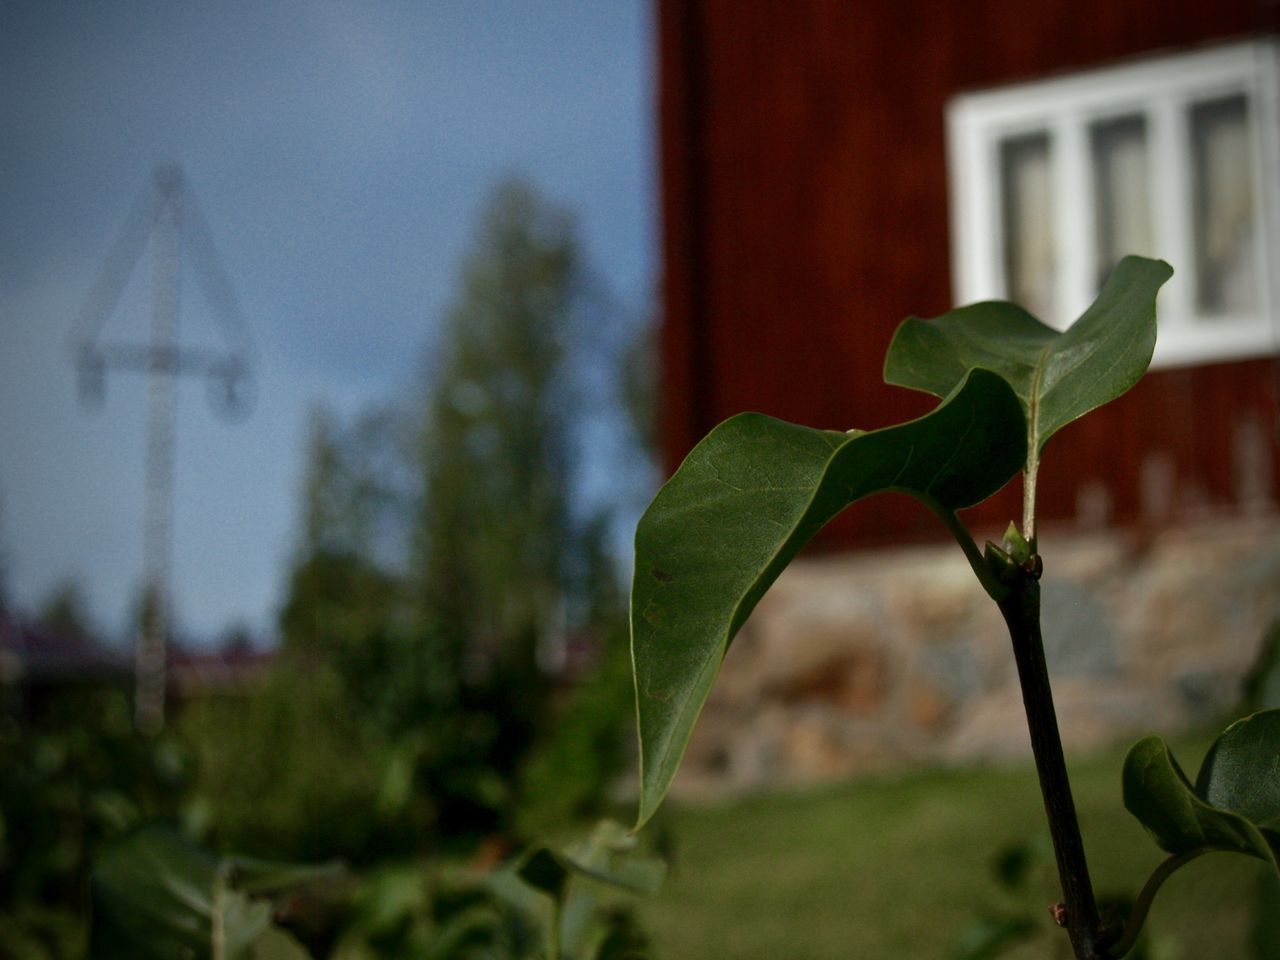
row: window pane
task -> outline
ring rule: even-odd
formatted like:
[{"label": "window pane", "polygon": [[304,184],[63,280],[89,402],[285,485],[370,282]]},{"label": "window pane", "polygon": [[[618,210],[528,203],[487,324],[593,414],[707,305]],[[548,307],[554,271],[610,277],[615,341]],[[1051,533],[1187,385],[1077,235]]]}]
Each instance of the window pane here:
[{"label": "window pane", "polygon": [[1003,240],[1003,256],[1008,297],[1041,318],[1049,317],[1053,308],[1056,277],[1052,202],[1050,138],[1046,132],[1004,140],[1000,146],[1000,163]]},{"label": "window pane", "polygon": [[1153,253],[1149,183],[1150,177],[1146,118],[1140,114],[1094,124],[1090,131],[1095,187],[1095,221],[1096,227],[1094,276],[1096,288],[1100,289],[1117,262],[1124,256],[1131,254],[1149,256]]},{"label": "window pane", "polygon": [[1248,103],[1245,95],[1241,94],[1193,105],[1189,115],[1193,168],[1196,262],[1197,306],[1202,313],[1215,314],[1244,312],[1258,309],[1258,298],[1255,253],[1256,234],[1254,186],[1250,160]]}]

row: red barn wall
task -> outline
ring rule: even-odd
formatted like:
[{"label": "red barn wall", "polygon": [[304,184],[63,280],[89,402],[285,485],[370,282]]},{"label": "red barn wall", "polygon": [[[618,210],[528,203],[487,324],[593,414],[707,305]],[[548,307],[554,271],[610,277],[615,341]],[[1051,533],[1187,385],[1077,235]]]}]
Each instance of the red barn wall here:
[{"label": "red barn wall", "polygon": [[[950,95],[1161,50],[1241,37],[1274,27],[1259,3],[1227,0],[1214,4],[1160,0],[974,0],[964,3],[887,0],[796,0],[786,3],[736,3],[729,0],[660,0],[659,21],[665,298],[662,432],[666,465],[672,470],[694,443],[721,419],[748,408],[823,428],[877,427],[925,412],[931,399],[882,384],[882,357],[896,325],[907,314],[936,315],[951,307],[944,107]],[[1105,483],[1114,521],[1140,518],[1143,463],[1156,456],[1175,465],[1174,503],[1186,507],[1225,507],[1235,500],[1236,425],[1252,420],[1264,438],[1273,491],[1280,466],[1276,440],[1277,367],[1272,359],[1155,372],[1117,404],[1061,432],[1048,447],[1039,500],[1046,520],[1073,518],[1083,485]],[[904,496],[848,511],[824,537],[827,545],[935,535],[937,522]],[[969,517],[976,527],[995,527],[1020,514],[1020,485],[1016,482]]]}]

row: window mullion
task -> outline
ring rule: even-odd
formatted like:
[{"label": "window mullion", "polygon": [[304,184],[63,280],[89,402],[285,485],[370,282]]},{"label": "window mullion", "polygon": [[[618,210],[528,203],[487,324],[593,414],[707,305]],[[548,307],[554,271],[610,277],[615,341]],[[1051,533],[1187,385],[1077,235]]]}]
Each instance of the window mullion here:
[{"label": "window mullion", "polygon": [[1161,327],[1171,333],[1193,327],[1194,282],[1193,197],[1186,98],[1173,95],[1165,95],[1154,99],[1149,114],[1151,145],[1151,184],[1152,212],[1158,256],[1178,266],[1173,277],[1161,292]]},{"label": "window mullion", "polygon": [[1280,349],[1280,251],[1277,239],[1280,228],[1280,191],[1266,181],[1280,166],[1280,57],[1275,46],[1255,50],[1255,81],[1249,92],[1253,107],[1252,141],[1253,147],[1253,170],[1259,214],[1255,227],[1259,234],[1257,248],[1261,321],[1268,327],[1263,335],[1268,341],[1271,352]]},{"label": "window mullion", "polygon": [[1053,325],[1064,330],[1085,310],[1093,298],[1092,281],[1093,222],[1094,212],[1092,176],[1084,118],[1080,113],[1072,111],[1056,118],[1051,128],[1052,134],[1055,189],[1055,214],[1057,225],[1057,246],[1058,278]]}]

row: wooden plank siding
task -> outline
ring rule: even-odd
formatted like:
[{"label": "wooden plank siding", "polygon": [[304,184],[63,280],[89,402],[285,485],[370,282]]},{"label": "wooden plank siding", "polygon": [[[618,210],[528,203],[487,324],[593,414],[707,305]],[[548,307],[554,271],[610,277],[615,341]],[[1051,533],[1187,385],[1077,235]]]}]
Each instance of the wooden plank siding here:
[{"label": "wooden plank siding", "polygon": [[[1178,49],[1274,30],[1276,6],[1252,0],[1223,0],[1216,4],[1159,0],[974,0],[964,3],[887,0],[794,0],[788,3],[660,0],[658,23],[664,257],[663,398],[662,429],[666,467],[672,470],[699,438],[724,417],[749,409],[816,426],[872,428],[925,412],[931,400],[882,383],[881,366],[888,339],[904,315],[935,315],[951,307],[944,105],[955,92],[1031,79],[1165,49]],[[1277,366],[1271,359],[1155,372],[1117,405],[1062,432],[1050,445],[1039,498],[1046,520],[1074,518],[1085,491],[1105,489],[1109,519],[1126,524],[1144,517],[1144,462],[1147,512],[1157,503],[1161,464],[1172,464],[1177,480],[1171,495],[1175,508],[1226,508],[1236,497],[1237,434],[1262,431],[1274,495],[1280,464],[1277,442]],[[823,538],[827,546],[935,536],[940,527],[906,497],[850,510]],[[970,517],[978,527],[993,527],[1021,514],[1019,482]]]}]

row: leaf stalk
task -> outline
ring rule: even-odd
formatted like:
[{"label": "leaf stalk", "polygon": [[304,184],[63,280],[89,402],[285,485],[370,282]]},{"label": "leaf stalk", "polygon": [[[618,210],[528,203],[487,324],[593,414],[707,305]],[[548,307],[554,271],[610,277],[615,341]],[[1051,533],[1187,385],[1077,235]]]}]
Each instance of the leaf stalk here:
[{"label": "leaf stalk", "polygon": [[553,897],[551,915],[547,934],[548,944],[547,956],[548,960],[561,960],[561,938],[564,919],[564,908],[567,897],[567,891],[562,891],[561,893]]},{"label": "leaf stalk", "polygon": [[1023,515],[1022,533],[1034,552],[1037,538],[1036,519],[1036,492],[1038,476],[1039,456],[1029,448],[1027,463],[1024,472]]},{"label": "leaf stalk", "polygon": [[998,603],[1009,595],[1009,587],[1002,583],[990,566],[967,528],[960,520],[955,512],[941,505],[937,500],[925,499],[926,503],[942,521],[962,549],[972,570],[989,596]]},{"label": "leaf stalk", "polygon": [[1117,958],[1125,956],[1135,945],[1155,897],[1162,885],[1176,870],[1206,853],[1211,852],[1211,848],[1203,847],[1168,857],[1157,866],[1140,892],[1118,938],[1108,945],[1111,954]]}]

